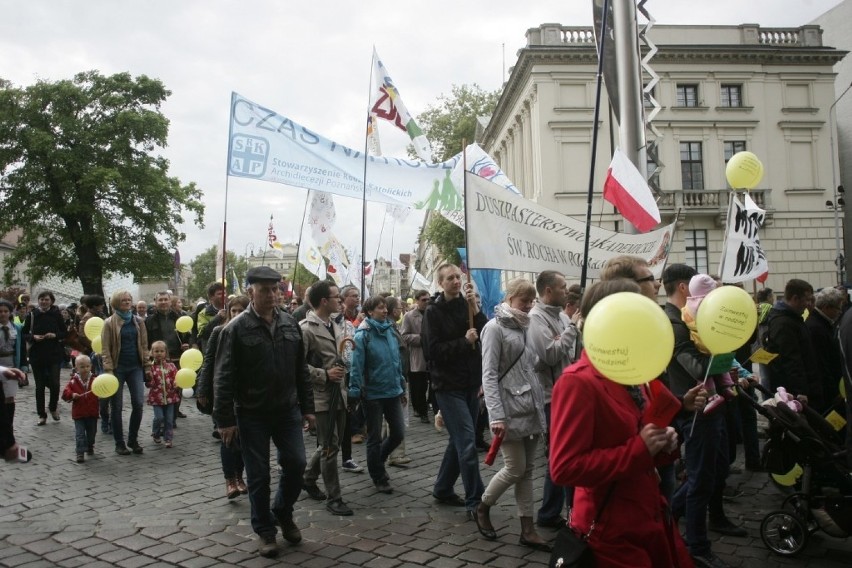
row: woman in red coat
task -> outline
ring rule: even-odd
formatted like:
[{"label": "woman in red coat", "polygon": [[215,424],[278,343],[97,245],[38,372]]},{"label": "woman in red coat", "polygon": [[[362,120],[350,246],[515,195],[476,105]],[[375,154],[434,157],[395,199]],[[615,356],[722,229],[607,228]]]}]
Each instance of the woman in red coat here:
[{"label": "woman in red coat", "polygon": [[[642,423],[642,407],[645,403],[641,387],[629,388],[608,379],[596,371],[583,350],[580,360],[566,369],[554,387],[552,398],[551,450],[550,465],[552,479],[557,485],[576,487],[570,524],[577,533],[587,534],[591,531],[589,546],[593,550],[598,568],[640,568],[692,567],[693,563],[678,532],[666,510],[666,503],[660,492],[655,463],[664,459],[662,452],[672,449],[672,435],[666,428]],[[639,286],[625,279],[596,283],[587,291],[583,300],[582,313],[585,319],[594,303],[607,295],[624,291],[639,293]]]}]

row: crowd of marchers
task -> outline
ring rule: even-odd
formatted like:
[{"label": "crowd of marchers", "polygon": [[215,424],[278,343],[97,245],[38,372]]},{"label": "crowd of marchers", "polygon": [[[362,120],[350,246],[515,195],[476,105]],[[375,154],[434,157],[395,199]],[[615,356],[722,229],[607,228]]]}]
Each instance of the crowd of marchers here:
[{"label": "crowd of marchers", "polygon": [[[447,445],[439,464],[412,464],[434,480],[432,495],[437,505],[464,508],[484,539],[498,538],[490,512],[508,489],[514,489],[521,545],[549,552],[554,530],[571,530],[587,541],[599,566],[727,566],[712,550],[710,533],[747,538],[749,532],[726,515],[724,501],[737,495],[727,484],[739,446],[750,472],[764,472],[755,407],[743,399],[782,389],[821,414],[836,410],[852,421],[852,410],[840,392],[840,381],[852,361],[852,317],[844,288],[817,290],[801,279],[790,280],[780,295],[764,287],[755,296],[756,325],[751,338],[730,358],[730,368],[709,368],[713,360],[694,324],[703,298],[723,283],[684,264],[670,264],[658,279],[644,260],[624,255],[607,262],[598,281],[584,291],[554,270],[507,282],[504,300],[486,314],[476,291],[457,266],[446,264],[437,269],[437,292],[415,291],[407,301],[386,293],[362,299],[359,288],[318,281],[299,298],[282,294],[280,274],[267,266],[249,269],[247,295],[227,296],[221,282],[208,286],[208,299],[191,309],[167,290],[137,304],[127,290],[109,297],[85,295],[78,305],[57,306],[51,292],[41,292],[33,306],[24,294],[16,305],[0,300],[0,366],[3,374],[2,449],[7,461],[29,461],[34,453],[14,442],[15,394],[19,388],[35,388],[37,426],[60,420],[60,399],[70,404],[78,463],[94,452],[96,435],[112,436],[116,455],[144,454],[141,431],[144,405],[152,406],[151,441],[172,448],[183,398],[192,394],[200,411],[211,416],[212,436],[218,439],[227,499],[247,495],[260,555],[272,558],[281,552],[276,535],[295,545],[303,538],[293,519],[294,504],[303,491],[337,517],[358,514],[347,505],[339,472],[363,473],[352,454],[352,444],[365,444],[366,466],[378,498],[395,490],[390,468],[410,466],[404,435],[411,418],[447,432]],[[676,340],[669,364],[659,379],[679,407],[669,424],[646,423],[651,387],[620,385],[598,372],[583,349],[583,328],[596,304],[611,294],[626,292],[660,300]],[[200,348],[204,358],[193,393],[178,388],[175,380],[183,352]],[[105,372],[118,378],[118,392],[100,399],[91,391],[94,379]],[[547,458],[542,502],[534,503],[534,465],[541,454]],[[479,464],[485,451],[489,461],[501,454],[502,466],[485,486]],[[94,342],[85,332],[88,319],[101,317],[104,326]],[[751,364],[752,354],[759,348],[778,355],[766,365]],[[270,468],[270,442],[276,446],[280,471],[274,480]],[[123,410],[125,384],[132,407],[125,436]],[[181,333],[177,320],[190,315],[193,329]],[[73,366],[68,384],[60,386],[60,368]]]}]

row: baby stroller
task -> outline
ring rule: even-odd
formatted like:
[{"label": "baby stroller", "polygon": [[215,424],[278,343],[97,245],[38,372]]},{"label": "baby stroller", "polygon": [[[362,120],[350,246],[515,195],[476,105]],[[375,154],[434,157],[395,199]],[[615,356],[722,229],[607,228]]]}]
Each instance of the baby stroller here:
[{"label": "baby stroller", "polygon": [[[761,537],[767,548],[780,555],[794,556],[803,550],[810,535],[820,530],[834,537],[845,538],[852,534],[852,477],[841,438],[828,421],[817,412],[803,404],[799,413],[782,403],[772,406],[759,404],[737,387],[741,398],[750,402],[769,422],[768,439],[762,455],[763,465],[770,474],[785,475],[798,464],[803,472],[790,495],[786,497],[780,510],[772,511],[764,517],[760,529]],[[771,392],[757,385],[769,399],[774,398]]]}]

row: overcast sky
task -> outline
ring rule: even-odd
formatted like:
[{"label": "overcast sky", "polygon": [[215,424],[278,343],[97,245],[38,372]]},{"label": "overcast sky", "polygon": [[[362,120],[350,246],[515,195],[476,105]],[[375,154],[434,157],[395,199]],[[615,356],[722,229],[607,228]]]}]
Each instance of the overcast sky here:
[{"label": "overcast sky", "polygon": [[[525,45],[526,30],[549,22],[575,26],[591,26],[592,0],[495,0],[474,2],[435,0],[428,2],[394,1],[156,0],[134,1],[110,0],[1,0],[0,15],[0,76],[21,87],[44,80],[70,79],[76,72],[95,69],[105,74],[127,71],[161,79],[172,93],[162,110],[171,122],[169,145],[162,153],[171,161],[170,173],[185,182],[195,181],[206,195],[205,229],[186,224],[187,241],[179,247],[184,263],[216,242],[224,219],[225,183],[230,92],[235,91],[341,144],[362,148],[372,48],[376,48],[410,111],[416,116],[455,84],[476,83],[491,91],[503,83],[503,70],[514,64],[516,51]],[[229,181],[228,248],[241,254],[264,245],[270,212],[280,241],[297,241],[307,190],[232,177]],[[717,0],[710,2],[651,0],[646,5],[659,24],[728,24],[755,23],[770,27],[798,27],[837,5],[841,0]],[[392,233],[394,256],[413,250],[421,215],[412,215],[404,225],[394,228],[388,217],[379,253],[389,257]],[[345,245],[360,245],[360,204],[336,197],[338,220],[335,231]],[[369,207],[367,259],[377,250],[384,206]],[[384,154],[404,155],[406,136],[379,123]]]}]

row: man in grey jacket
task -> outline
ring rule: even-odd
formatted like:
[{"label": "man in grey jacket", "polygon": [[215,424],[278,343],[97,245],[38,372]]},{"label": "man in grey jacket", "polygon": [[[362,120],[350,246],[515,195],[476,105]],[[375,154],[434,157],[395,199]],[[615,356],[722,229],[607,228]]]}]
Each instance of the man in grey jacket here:
[{"label": "man in grey jacket", "polygon": [[[551,414],[551,398],[553,386],[566,366],[570,365],[579,356],[577,343],[578,329],[563,311],[568,293],[568,286],[563,274],[553,271],[545,271],[540,273],[536,281],[536,289],[540,299],[529,312],[530,320],[527,342],[537,359],[534,369],[545,393],[545,412],[549,430]],[[553,483],[547,467],[545,474],[545,481],[542,505],[537,514],[537,524],[544,527],[559,528],[565,524],[565,519],[562,515],[563,507],[569,506],[573,498],[573,488],[558,487]]]},{"label": "man in grey jacket", "polygon": [[[341,300],[338,287],[327,281],[319,281],[310,288],[309,301],[313,308],[300,323],[305,347],[305,356],[313,385],[314,399],[316,411],[316,429],[318,446],[309,461],[304,477],[304,489],[313,500],[327,500],[326,509],[334,515],[349,516],[354,513],[342,500],[337,464],[337,458],[340,442],[345,432],[346,400],[344,380],[345,369],[339,356],[340,345],[345,336],[343,327],[330,316],[340,310]],[[328,496],[324,495],[317,486],[317,480],[321,473]]]}]

